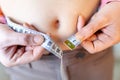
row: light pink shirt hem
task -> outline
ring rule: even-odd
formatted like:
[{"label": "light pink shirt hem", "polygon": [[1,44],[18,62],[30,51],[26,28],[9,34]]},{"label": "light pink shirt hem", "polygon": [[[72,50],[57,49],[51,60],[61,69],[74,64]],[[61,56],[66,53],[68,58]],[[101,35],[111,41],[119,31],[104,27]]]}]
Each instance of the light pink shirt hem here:
[{"label": "light pink shirt hem", "polygon": [[101,7],[102,7],[107,3],[113,1],[120,1],[120,0],[101,0]]}]

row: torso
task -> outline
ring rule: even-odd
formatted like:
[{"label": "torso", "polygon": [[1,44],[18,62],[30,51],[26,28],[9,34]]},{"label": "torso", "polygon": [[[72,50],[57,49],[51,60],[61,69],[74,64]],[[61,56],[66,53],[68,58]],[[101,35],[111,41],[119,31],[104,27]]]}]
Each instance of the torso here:
[{"label": "torso", "polygon": [[99,1],[99,0],[65,0],[0,0],[1,10],[2,8],[3,13],[7,16],[8,16],[16,21],[20,23],[28,22],[30,24],[34,25],[38,30],[39,31],[46,33],[51,33],[51,34],[56,42],[63,50],[67,50],[67,49],[63,44],[62,42],[66,39],[71,35],[75,33],[76,31],[76,25],[78,16],[80,15],[84,16],[85,20],[88,20],[91,15],[95,10],[97,8]]}]

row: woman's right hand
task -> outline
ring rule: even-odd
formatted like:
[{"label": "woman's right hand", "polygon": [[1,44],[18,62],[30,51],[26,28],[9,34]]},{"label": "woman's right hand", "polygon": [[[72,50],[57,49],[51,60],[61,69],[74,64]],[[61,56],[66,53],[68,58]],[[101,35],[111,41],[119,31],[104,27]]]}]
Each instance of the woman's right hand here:
[{"label": "woman's right hand", "polygon": [[43,36],[39,35],[27,34],[22,33],[18,33],[14,31],[5,24],[0,24],[0,62],[7,67],[18,65],[27,63],[40,59],[43,54],[44,48],[40,46],[43,42],[44,40]]}]

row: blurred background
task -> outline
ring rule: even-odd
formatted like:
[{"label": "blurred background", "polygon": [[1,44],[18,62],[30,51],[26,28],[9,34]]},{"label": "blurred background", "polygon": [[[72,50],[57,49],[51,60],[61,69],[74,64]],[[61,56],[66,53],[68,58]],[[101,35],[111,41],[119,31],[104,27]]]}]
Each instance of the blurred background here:
[{"label": "blurred background", "polygon": [[[114,71],[113,80],[120,80],[120,44],[118,44],[114,46],[114,52],[115,60]],[[10,80],[9,77],[4,70],[4,68],[0,63],[0,80]]]}]

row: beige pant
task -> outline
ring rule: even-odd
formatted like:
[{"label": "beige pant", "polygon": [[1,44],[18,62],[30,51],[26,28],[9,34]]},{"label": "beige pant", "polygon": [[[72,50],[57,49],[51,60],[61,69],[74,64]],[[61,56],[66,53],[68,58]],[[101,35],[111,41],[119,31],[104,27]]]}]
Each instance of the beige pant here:
[{"label": "beige pant", "polygon": [[11,79],[14,80],[112,80],[113,70],[113,58],[112,49],[110,48],[108,49],[93,55],[91,55],[86,51],[82,48],[71,51],[65,51],[63,56],[62,63],[60,62],[62,61],[53,55],[43,56],[42,59],[39,60],[35,62],[33,62],[29,64],[18,66],[11,68],[7,68],[7,72],[11,75]]}]

